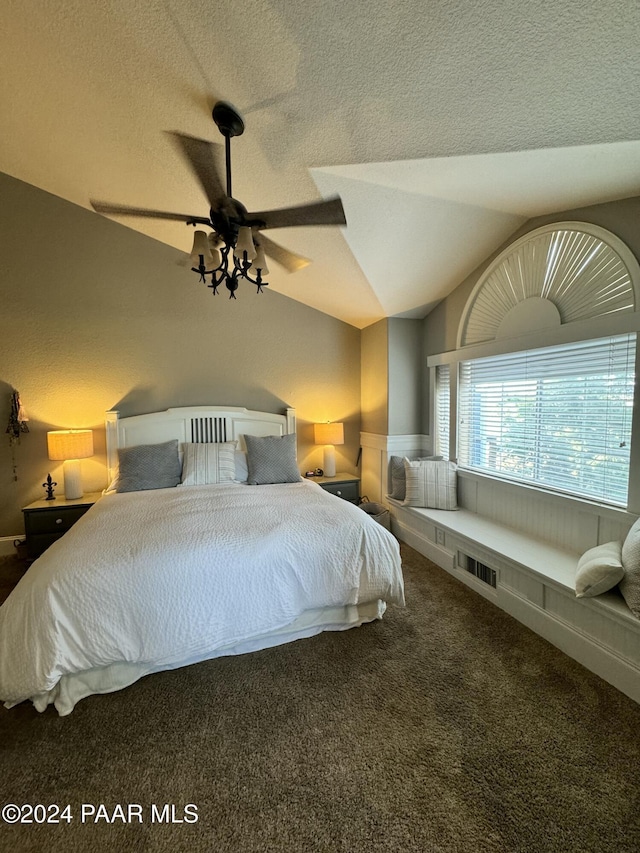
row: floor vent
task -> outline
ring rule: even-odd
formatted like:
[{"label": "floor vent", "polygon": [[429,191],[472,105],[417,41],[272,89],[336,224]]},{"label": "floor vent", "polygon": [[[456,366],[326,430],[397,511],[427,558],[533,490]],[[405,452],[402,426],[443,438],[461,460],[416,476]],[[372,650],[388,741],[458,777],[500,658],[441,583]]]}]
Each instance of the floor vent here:
[{"label": "floor vent", "polygon": [[483,582],[494,588],[497,586],[497,575],[496,571],[473,558],[467,556],[466,561],[466,570]]}]

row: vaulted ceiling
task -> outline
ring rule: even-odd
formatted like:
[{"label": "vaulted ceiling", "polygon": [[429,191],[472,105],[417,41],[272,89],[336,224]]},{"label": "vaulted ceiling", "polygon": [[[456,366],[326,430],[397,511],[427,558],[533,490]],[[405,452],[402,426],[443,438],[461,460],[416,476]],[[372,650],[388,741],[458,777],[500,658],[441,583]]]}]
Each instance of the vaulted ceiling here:
[{"label": "vaulted ceiling", "polygon": [[[208,215],[205,197],[164,132],[170,129],[221,142],[210,113],[216,99],[230,100],[244,116],[247,131],[232,143],[234,194],[251,210],[290,206],[339,192],[347,214],[347,228],[277,229],[268,235],[314,262],[293,276],[272,264],[271,288],[361,328],[384,316],[423,316],[530,217],[640,194],[640,7],[636,0],[475,0],[179,0],[3,0],[0,46],[0,170],[88,209],[90,197],[135,206]],[[130,219],[122,224],[188,252],[193,233],[180,223]]]}]

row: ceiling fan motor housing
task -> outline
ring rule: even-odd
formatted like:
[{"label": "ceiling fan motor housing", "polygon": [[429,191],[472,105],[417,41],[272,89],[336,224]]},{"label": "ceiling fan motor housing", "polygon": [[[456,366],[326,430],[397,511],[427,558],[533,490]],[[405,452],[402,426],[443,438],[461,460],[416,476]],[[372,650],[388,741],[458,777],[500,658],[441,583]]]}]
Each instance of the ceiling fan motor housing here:
[{"label": "ceiling fan motor housing", "polygon": [[216,102],[211,115],[221,134],[226,137],[230,137],[239,136],[243,134],[245,127],[242,118],[231,104],[224,101]]},{"label": "ceiling fan motor housing", "polygon": [[235,245],[238,234],[238,229],[247,223],[246,219],[247,209],[242,203],[231,197],[227,197],[219,208],[211,208],[210,213],[210,219],[213,227],[217,234],[223,238],[227,243]]}]

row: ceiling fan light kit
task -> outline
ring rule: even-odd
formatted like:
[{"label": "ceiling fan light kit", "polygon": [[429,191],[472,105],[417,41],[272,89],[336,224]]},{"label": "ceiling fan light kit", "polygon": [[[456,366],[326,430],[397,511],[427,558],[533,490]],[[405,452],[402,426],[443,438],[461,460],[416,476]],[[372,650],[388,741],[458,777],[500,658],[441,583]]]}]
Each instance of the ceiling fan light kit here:
[{"label": "ceiling fan light kit", "polygon": [[259,294],[268,283],[262,277],[269,272],[266,260],[267,254],[290,273],[305,267],[311,261],[284,248],[262,234],[263,229],[297,226],[347,225],[341,199],[336,197],[300,206],[256,213],[249,213],[244,205],[232,196],[230,140],[244,132],[244,122],[233,106],[221,100],[213,108],[212,117],[225,141],[225,165],[226,189],[218,171],[215,144],[180,133],[171,133],[172,137],[197,178],[211,205],[208,218],[118,205],[91,200],[94,210],[109,215],[143,217],[183,221],[190,226],[203,225],[212,229],[210,233],[196,229],[190,257],[193,269],[215,294],[223,283],[234,300],[241,279],[254,284]]}]

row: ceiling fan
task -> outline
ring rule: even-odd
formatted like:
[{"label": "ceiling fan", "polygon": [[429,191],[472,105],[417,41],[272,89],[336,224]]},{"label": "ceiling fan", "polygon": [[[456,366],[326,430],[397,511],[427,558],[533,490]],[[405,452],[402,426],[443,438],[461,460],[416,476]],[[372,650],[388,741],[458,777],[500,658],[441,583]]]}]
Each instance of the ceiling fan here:
[{"label": "ceiling fan", "polygon": [[290,272],[303,268],[309,260],[286,249],[264,235],[262,230],[296,226],[347,225],[342,202],[338,196],[304,205],[267,211],[251,212],[232,195],[231,138],[244,133],[244,122],[234,107],[227,102],[218,101],[212,111],[213,119],[225,141],[225,184],[218,166],[220,145],[177,132],[170,134],[198,180],[211,206],[208,217],[138,208],[91,200],[92,207],[99,213],[117,216],[143,217],[182,221],[189,225],[204,225],[212,229],[211,233],[196,230],[191,258],[194,270],[205,284],[210,274],[213,294],[223,282],[234,300],[240,278],[257,285],[257,293],[268,284],[262,277],[268,271],[265,254]]}]

